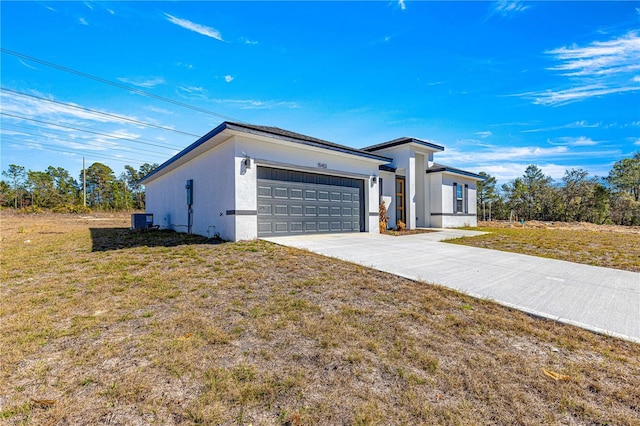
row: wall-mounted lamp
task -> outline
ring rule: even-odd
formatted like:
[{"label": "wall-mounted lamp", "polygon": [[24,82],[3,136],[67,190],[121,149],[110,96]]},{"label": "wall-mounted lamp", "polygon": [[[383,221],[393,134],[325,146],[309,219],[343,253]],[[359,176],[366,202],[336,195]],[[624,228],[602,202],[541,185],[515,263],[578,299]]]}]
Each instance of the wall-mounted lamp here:
[{"label": "wall-mounted lamp", "polygon": [[378,179],[378,177],[377,176],[373,176],[372,178],[372,182],[375,184],[377,183]]},{"label": "wall-mounted lamp", "polygon": [[244,165],[246,169],[250,169],[251,167],[251,160],[249,156],[246,156],[244,160]]}]

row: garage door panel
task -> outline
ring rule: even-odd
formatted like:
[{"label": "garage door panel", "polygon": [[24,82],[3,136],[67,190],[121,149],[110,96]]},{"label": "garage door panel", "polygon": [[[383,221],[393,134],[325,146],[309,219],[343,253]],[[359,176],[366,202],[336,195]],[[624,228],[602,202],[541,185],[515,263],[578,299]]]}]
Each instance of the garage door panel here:
[{"label": "garage door panel", "polygon": [[280,215],[284,216],[288,216],[288,210],[287,205],[274,205],[273,211],[276,216]]},{"label": "garage door panel", "polygon": [[258,197],[264,197],[271,198],[272,196],[272,187],[259,185],[258,188],[258,192],[257,190]]},{"label": "garage door panel", "polygon": [[290,191],[290,198],[293,199],[298,199],[302,200],[303,198],[303,189],[299,188],[291,188]]},{"label": "garage door panel", "polygon": [[289,195],[288,188],[284,187],[274,187],[273,190],[274,198],[279,198],[288,199]]},{"label": "garage door panel", "polygon": [[258,207],[258,215],[265,215],[269,216],[272,215],[272,205],[270,204],[259,204]]},{"label": "garage door panel", "polygon": [[361,216],[364,186],[362,180],[337,176],[332,176],[263,167],[258,167],[257,173],[258,177],[258,236],[297,234],[327,232],[359,232],[363,226],[364,220]]}]

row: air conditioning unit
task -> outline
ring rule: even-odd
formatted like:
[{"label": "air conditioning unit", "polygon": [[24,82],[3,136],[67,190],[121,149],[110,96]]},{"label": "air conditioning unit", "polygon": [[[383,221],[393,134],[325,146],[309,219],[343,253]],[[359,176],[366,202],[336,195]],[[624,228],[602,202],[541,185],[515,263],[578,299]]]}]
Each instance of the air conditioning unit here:
[{"label": "air conditioning unit", "polygon": [[131,214],[131,230],[137,230],[143,229],[145,230],[153,228],[153,214],[146,213],[144,214]]}]

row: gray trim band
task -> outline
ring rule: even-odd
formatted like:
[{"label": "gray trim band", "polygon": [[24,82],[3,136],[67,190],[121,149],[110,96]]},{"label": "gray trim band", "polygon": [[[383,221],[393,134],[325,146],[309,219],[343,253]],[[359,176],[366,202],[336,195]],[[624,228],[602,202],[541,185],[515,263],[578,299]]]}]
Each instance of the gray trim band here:
[{"label": "gray trim band", "polygon": [[369,212],[369,217],[378,217],[379,215],[379,213],[377,212]]},{"label": "gray trim band", "polygon": [[431,216],[443,216],[462,217],[475,217],[478,215],[476,214],[471,214],[453,213],[431,213]]},{"label": "gray trim band", "polygon": [[226,215],[257,215],[257,210],[227,210],[226,213]]}]

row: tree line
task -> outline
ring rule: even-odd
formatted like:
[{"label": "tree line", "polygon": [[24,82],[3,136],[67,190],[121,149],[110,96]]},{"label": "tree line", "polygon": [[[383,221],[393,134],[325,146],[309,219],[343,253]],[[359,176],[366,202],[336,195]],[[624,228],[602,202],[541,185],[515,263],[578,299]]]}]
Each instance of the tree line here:
[{"label": "tree line", "polygon": [[[479,173],[486,179],[478,183],[477,210],[479,219],[563,221],[568,222],[579,221],[599,224],[640,225],[640,150],[631,157],[622,159],[614,164],[607,177],[602,178],[590,176],[587,171],[580,169],[567,170],[559,182],[544,174],[537,165],[529,165],[521,176],[499,187],[495,178],[484,172]],[[75,179],[63,168],[50,166],[44,171],[27,170],[22,166],[11,164],[2,174],[6,179],[0,181],[0,206],[35,210],[44,208],[69,213],[93,210],[142,210],[145,206],[145,191],[139,181],[159,165],[146,163],[136,169],[128,164],[118,178],[111,168],[101,163],[95,162],[86,169],[86,208],[83,199],[84,173],[80,173],[79,179]]]},{"label": "tree line", "polygon": [[[140,210],[145,208],[145,190],[138,182],[159,165],[146,163],[137,169],[126,164],[124,172],[117,177],[112,169],[104,164],[97,162],[92,164],[76,179],[64,168],[50,166],[44,171],[26,170],[23,166],[12,164],[2,174],[6,179],[0,181],[0,206],[35,211],[47,209],[57,212],[72,213],[87,212],[93,210]],[[86,200],[84,189],[86,184]]]},{"label": "tree line", "polygon": [[479,173],[486,179],[478,184],[477,210],[479,219],[510,220],[539,220],[543,221],[588,222],[598,224],[611,223],[621,225],[640,225],[640,150],[630,158],[625,158],[615,163],[607,176],[603,178],[589,176],[588,172],[582,169],[567,170],[560,181],[555,181],[550,177],[545,175],[537,165],[529,165],[522,176],[504,184],[498,189],[496,179],[484,172]]}]

